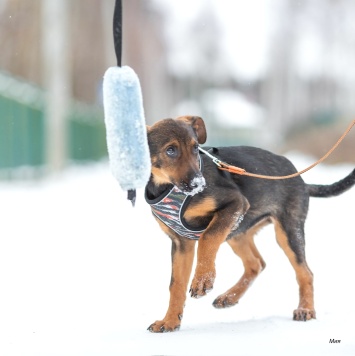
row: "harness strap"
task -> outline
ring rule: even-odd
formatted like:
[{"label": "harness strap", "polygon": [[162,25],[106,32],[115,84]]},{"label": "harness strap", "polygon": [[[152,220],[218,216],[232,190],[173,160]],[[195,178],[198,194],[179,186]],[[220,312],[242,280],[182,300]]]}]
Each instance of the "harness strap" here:
[{"label": "harness strap", "polygon": [[290,179],[299,176],[313,168],[326,159],[339,145],[350,131],[355,124],[355,118],[343,134],[338,140],[334,146],[321,158],[317,161],[308,167],[296,173],[284,176],[270,176],[251,173],[246,171],[242,168],[234,166],[222,161],[215,157],[205,150],[200,147],[199,146],[199,150],[204,153],[211,158],[213,162],[217,165],[220,170],[228,171],[229,172],[235,174],[243,175],[251,177],[271,180]]}]

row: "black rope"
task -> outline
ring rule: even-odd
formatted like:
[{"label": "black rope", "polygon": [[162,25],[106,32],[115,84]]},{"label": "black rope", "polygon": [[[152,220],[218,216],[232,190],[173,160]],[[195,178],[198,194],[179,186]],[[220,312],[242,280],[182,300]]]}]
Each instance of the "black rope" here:
[{"label": "black rope", "polygon": [[113,22],[113,31],[114,45],[117,61],[117,66],[121,68],[122,52],[122,4],[121,0],[116,0],[114,11]]}]

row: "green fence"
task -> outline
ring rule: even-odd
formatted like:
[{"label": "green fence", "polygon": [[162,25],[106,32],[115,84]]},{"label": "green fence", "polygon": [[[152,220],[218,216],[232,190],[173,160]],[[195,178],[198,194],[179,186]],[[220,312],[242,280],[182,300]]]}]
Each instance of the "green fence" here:
[{"label": "green fence", "polygon": [[44,137],[43,128],[44,124],[43,115],[43,111],[17,102],[9,98],[0,96],[0,169],[11,169],[25,165],[34,166],[44,165]]},{"label": "green fence", "polygon": [[74,161],[95,161],[107,156],[107,151],[104,120],[102,109],[84,105],[76,102],[73,106],[69,119],[68,136],[69,134],[69,158]]},{"label": "green fence", "polygon": [[[45,171],[46,161],[45,145],[46,139],[44,109],[45,111],[44,93],[40,88],[17,79],[0,71],[0,179],[11,178],[20,175],[18,171],[23,171],[24,167],[38,175]],[[73,101],[67,122],[68,138],[68,162],[95,161],[107,156],[103,109]]]}]

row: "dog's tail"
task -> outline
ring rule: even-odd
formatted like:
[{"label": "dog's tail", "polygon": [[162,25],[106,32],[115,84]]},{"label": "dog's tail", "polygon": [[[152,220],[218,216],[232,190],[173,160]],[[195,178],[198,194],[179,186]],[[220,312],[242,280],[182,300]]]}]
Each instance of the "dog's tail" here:
[{"label": "dog's tail", "polygon": [[341,180],[335,183],[328,185],[321,185],[309,184],[307,185],[310,197],[328,197],[337,196],[343,193],[348,190],[353,186],[355,185],[355,168],[350,174]]}]

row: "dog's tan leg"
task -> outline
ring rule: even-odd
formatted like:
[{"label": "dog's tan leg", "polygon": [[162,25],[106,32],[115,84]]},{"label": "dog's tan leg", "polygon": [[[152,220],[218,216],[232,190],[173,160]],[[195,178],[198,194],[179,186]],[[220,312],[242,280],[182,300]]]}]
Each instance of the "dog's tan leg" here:
[{"label": "dog's tan leg", "polygon": [[148,330],[152,332],[168,332],[178,330],[180,326],[183,313],[184,303],[185,303],[188,284],[191,273],[193,263],[195,247],[195,241],[191,240],[183,240],[182,242],[176,239],[172,243],[172,273],[170,285],[170,300],[167,312],[163,320],[159,320],[149,326]]},{"label": "dog's tan leg", "polygon": [[[231,206],[216,213],[212,221],[207,229],[203,234],[198,242],[197,257],[197,263],[194,277],[191,284],[190,292],[192,297],[198,298],[203,296],[213,288],[216,273],[215,272],[215,261],[217,253],[221,243],[225,241],[232,228],[244,213],[244,212],[235,213],[237,210],[235,206]],[[245,210],[249,207],[247,202],[245,205]]]},{"label": "dog's tan leg", "polygon": [[213,306],[217,308],[223,308],[230,307],[238,303],[238,302],[256,278],[265,267],[266,265],[255,245],[254,240],[254,235],[258,229],[256,228],[234,238],[232,238],[227,241],[237,255],[242,259],[245,271],[239,281],[231,288],[226,292],[215,299]]},{"label": "dog's tan leg", "polygon": [[[316,317],[316,313],[314,309],[313,282],[313,275],[306,262],[303,255],[302,261],[298,260],[294,251],[290,247],[286,233],[278,221],[274,222],[277,241],[280,246],[284,251],[294,269],[296,274],[296,278],[299,285],[299,305],[297,309],[293,311],[293,319],[296,320],[306,321]],[[300,241],[301,245],[305,242]],[[302,249],[305,247],[303,245]]]}]

